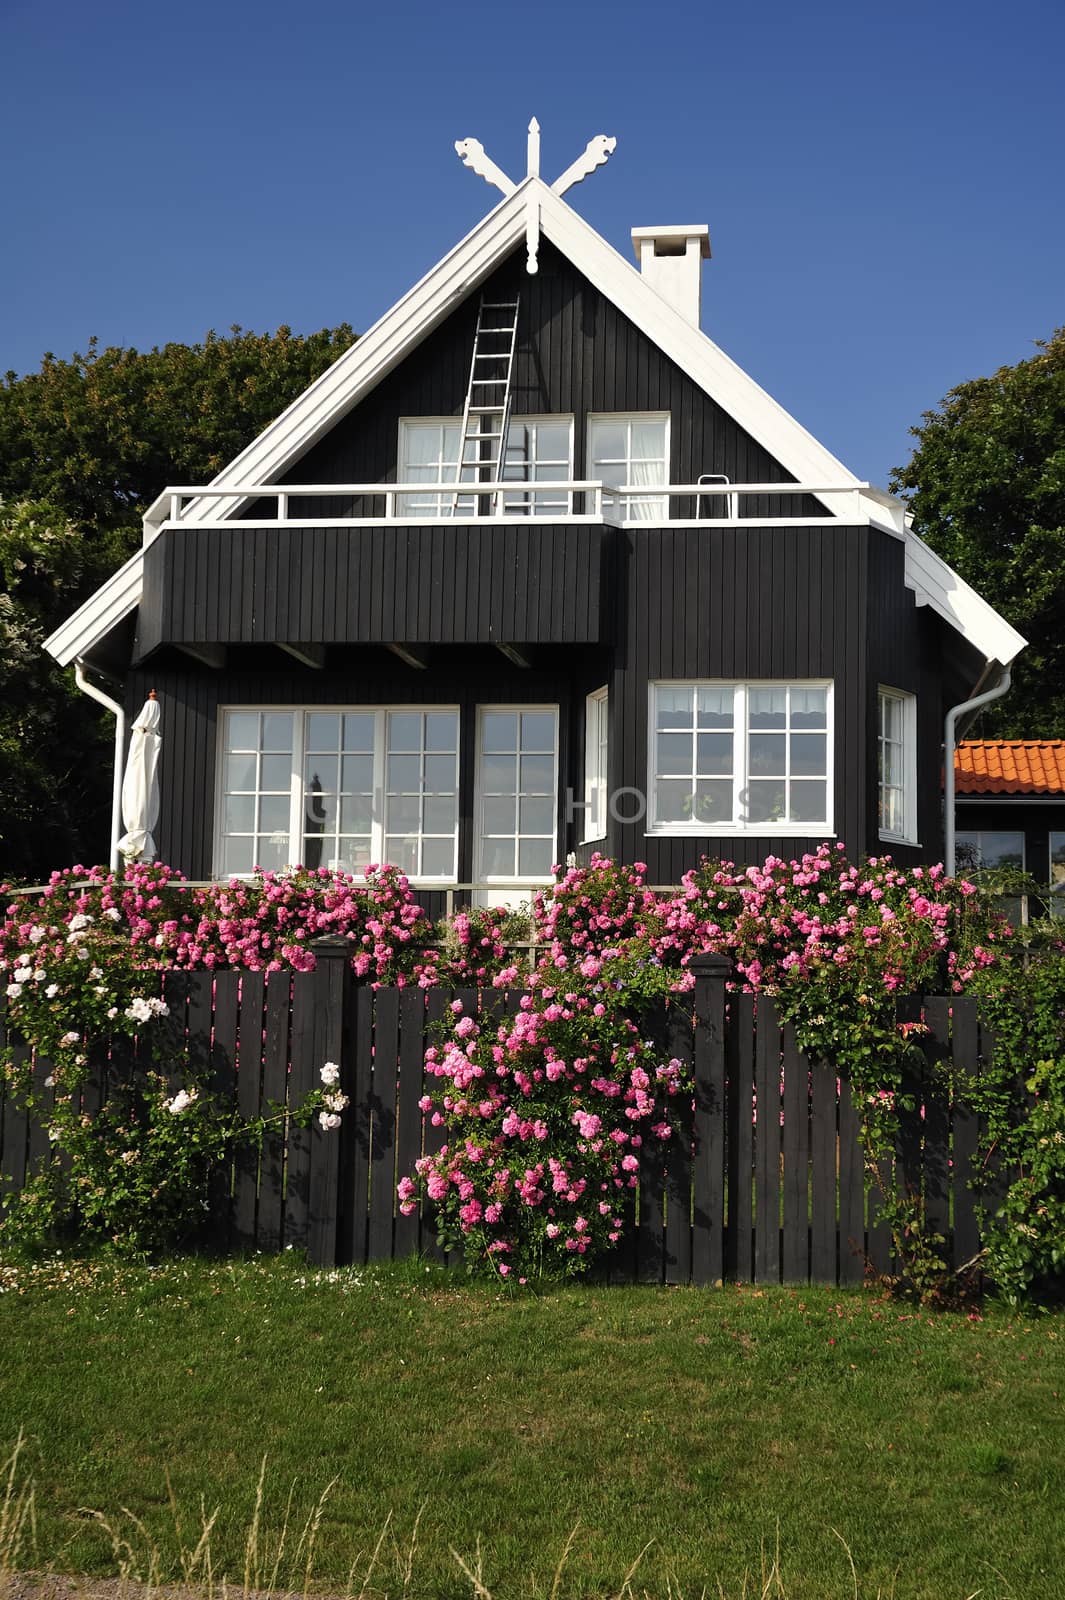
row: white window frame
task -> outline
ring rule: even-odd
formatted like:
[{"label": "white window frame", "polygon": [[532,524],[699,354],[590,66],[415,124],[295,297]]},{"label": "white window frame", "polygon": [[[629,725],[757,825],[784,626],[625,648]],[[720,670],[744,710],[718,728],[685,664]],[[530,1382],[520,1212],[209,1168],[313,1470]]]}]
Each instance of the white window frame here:
[{"label": "white window frame", "polygon": [[[477,705],[474,801],[474,841],[475,881],[488,885],[513,886],[534,886],[550,881],[550,872],[540,875],[524,875],[519,872],[512,876],[486,872],[483,861],[483,844],[482,807],[483,725],[485,713],[551,713],[554,717],[554,752],[552,785],[554,800],[554,862],[559,860],[558,847],[559,838],[558,815],[561,725],[559,703],[486,703]],[[521,796],[519,788],[517,799],[519,806]],[[514,837],[520,841],[521,835],[519,831]],[[516,854],[520,856],[520,844]]]},{"label": "white window frame", "polygon": [[[462,489],[457,477],[450,477],[450,471],[458,472],[461,447],[462,417],[404,416],[397,421],[396,482],[410,482],[405,445],[409,430],[416,428],[454,429],[458,436],[458,449],[453,463],[444,459],[443,436],[440,443],[441,471],[438,481],[453,484]],[[419,492],[413,489],[411,494],[397,497],[397,515],[412,520],[438,521],[450,516],[453,493],[441,491],[423,491],[426,497],[436,501],[435,507],[409,505]],[[567,424],[568,459],[564,469],[552,474],[548,481],[572,481],[573,472],[575,419],[571,413],[548,414],[510,417],[511,425],[538,426],[545,424]],[[524,497],[524,490],[518,485],[534,484],[536,480],[507,479],[505,475],[501,482],[509,487],[502,497],[506,514],[518,516],[541,515],[550,520],[572,513],[572,493],[567,507],[560,511],[528,513],[519,506],[505,507],[506,499],[517,500]],[[455,512],[464,517],[486,515],[495,508],[489,495],[471,496],[459,493]],[[478,480],[469,476],[461,482],[473,484]]]},{"label": "white window frame", "polygon": [[[625,424],[630,430],[633,423],[664,423],[663,488],[670,480],[671,440],[671,413],[667,411],[588,413],[586,420],[586,475],[589,481],[599,481],[592,446],[593,427],[597,424]],[[647,485],[647,501],[658,499],[658,507],[647,516],[633,517],[628,516],[633,497],[628,495],[615,499],[608,488],[603,491],[603,512],[610,510],[623,525],[651,525],[669,520],[669,500],[668,495],[654,496],[655,485]],[[631,435],[630,431],[626,456],[623,461],[627,474],[624,483],[631,484]],[[612,464],[613,458],[607,458],[607,464]]]},{"label": "white window frame", "polygon": [[[917,824],[917,700],[915,694],[879,684],[877,694],[877,718],[876,733],[878,833],[882,841],[915,846],[919,844]],[[881,811],[882,777],[882,702],[888,700],[902,707],[902,778],[904,825],[902,832],[896,832],[879,825]]]},{"label": "white window frame", "polygon": [[370,860],[384,862],[386,827],[386,724],[388,714],[452,713],[457,720],[456,751],[456,810],[454,871],[439,875],[405,873],[412,884],[444,885],[457,883],[461,827],[461,791],[462,737],[461,708],[456,704],[305,704],[227,703],[219,706],[216,729],[216,767],[214,801],[213,876],[218,879],[249,878],[251,873],[230,874],[222,870],[225,837],[224,816],[227,744],[226,725],[229,714],[291,714],[294,719],[289,805],[288,848],[296,852],[285,866],[299,865],[303,854],[305,826],[304,763],[306,744],[306,717],[317,714],[350,715],[372,715],[375,719],[373,761],[374,768]]},{"label": "white window frame", "polygon": [[[561,504],[559,510],[535,511],[535,479],[510,479],[506,477],[506,449],[510,449],[509,428],[517,426],[538,428],[546,425],[567,425],[567,459],[559,471],[550,473],[547,481],[573,481],[575,419],[572,414],[512,415],[509,420],[508,435],[503,461],[503,483],[510,487],[503,497],[504,514],[508,515],[539,516],[555,519],[573,513],[572,492],[567,496],[561,490],[547,492]],[[523,499],[532,503],[529,510],[513,503]]]},{"label": "white window frame", "polygon": [[609,749],[609,687],[605,686],[586,696],[585,723],[585,778],[582,843],[588,843],[605,839],[607,832],[608,767]]},{"label": "white window frame", "polygon": [[[647,837],[685,836],[690,837],[815,837],[819,839],[834,838],[834,681],[826,678],[750,679],[741,680],[698,678],[652,680],[648,686],[647,711]],[[747,699],[750,690],[776,688],[824,689],[826,693],[826,820],[797,822],[777,821],[745,821],[743,796],[748,784],[747,761],[748,718]],[[733,781],[733,813],[731,821],[715,823],[658,821],[655,815],[656,777],[656,730],[655,700],[657,688],[701,688],[732,689],[734,693],[733,736],[734,740]]]}]

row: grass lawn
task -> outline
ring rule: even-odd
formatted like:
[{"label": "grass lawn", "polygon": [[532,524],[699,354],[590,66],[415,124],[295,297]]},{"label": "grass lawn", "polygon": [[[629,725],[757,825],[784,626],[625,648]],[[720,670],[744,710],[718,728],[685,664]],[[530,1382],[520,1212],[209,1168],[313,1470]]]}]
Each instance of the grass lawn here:
[{"label": "grass lawn", "polygon": [[241,1584],[263,1457],[267,1464],[250,1580],[303,1588],[307,1558],[298,1536],[318,1514],[312,1565],[315,1586],[356,1595],[468,1597],[474,1589],[449,1547],[475,1567],[479,1542],[484,1597],[548,1596],[567,1537],[578,1523],[556,1595],[615,1596],[646,1545],[629,1583],[634,1596],[755,1596],[778,1547],[780,1583],[765,1592],[795,1600],[893,1596],[900,1600],[1059,1600],[1065,1586],[1065,1317],[923,1315],[865,1293],[737,1288],[713,1291],[568,1287],[539,1297],[502,1295],[420,1267],[318,1273],[290,1257],[225,1264],[188,1260],[153,1269],[69,1261],[0,1268],[0,1456],[25,1432],[19,1479],[34,1478],[38,1545],[19,1562],[90,1574],[116,1571],[110,1540],[94,1509],[126,1537],[143,1571],[149,1545],[159,1554],[160,1576],[177,1577],[199,1534],[200,1505],[218,1513],[209,1537],[213,1575]]}]

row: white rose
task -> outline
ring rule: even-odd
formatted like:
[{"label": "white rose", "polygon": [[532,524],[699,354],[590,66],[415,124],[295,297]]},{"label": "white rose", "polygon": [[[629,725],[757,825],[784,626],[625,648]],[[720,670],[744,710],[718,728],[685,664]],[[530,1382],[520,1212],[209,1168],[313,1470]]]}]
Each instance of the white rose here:
[{"label": "white rose", "polygon": [[326,1062],[320,1070],[321,1081],[328,1086],[334,1085],[339,1082],[340,1074],[340,1069],[338,1064],[331,1062]]},{"label": "white rose", "polygon": [[340,1127],[341,1123],[340,1115],[324,1110],[319,1113],[319,1122],[322,1128],[327,1131],[332,1131]]}]

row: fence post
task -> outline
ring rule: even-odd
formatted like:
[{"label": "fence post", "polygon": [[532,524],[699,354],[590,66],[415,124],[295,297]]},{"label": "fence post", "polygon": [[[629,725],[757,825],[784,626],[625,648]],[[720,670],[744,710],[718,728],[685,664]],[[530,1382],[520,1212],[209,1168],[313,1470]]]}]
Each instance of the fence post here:
[{"label": "fence post", "polygon": [[693,1060],[694,1098],[693,1139],[693,1209],[692,1282],[699,1284],[716,1284],[723,1280],[726,1176],[726,1139],[725,1002],[726,984],[734,969],[730,957],[714,954],[693,955],[688,965],[695,978]]},{"label": "fence post", "polygon": [[[327,1061],[340,1065],[339,1091],[351,1095],[354,1066],[350,1047],[354,1013],[354,981],[350,961],[354,942],[343,935],[328,935],[309,944],[317,962],[312,974],[314,1087],[319,1085],[318,1073]],[[338,1257],[338,1198],[344,1134],[353,1114],[351,1108],[342,1117],[340,1131],[325,1131],[316,1119],[312,1125],[309,1193],[308,1254],[315,1265],[334,1266]]]}]

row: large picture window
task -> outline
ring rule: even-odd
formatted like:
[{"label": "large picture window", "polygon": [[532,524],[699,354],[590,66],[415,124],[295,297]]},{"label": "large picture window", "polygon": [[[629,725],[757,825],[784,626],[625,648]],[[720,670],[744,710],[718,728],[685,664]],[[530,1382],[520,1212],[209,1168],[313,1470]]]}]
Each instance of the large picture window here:
[{"label": "large picture window", "polygon": [[557,855],[557,769],[558,715],[556,707],[486,707],[480,709],[477,772],[477,875],[484,882],[535,882],[548,879]]},{"label": "large picture window", "polygon": [[804,834],[829,832],[832,824],[831,684],[822,682],[779,683],[661,682],[650,685],[649,820],[651,831],[701,834],[751,832]]},{"label": "large picture window", "polygon": [[[668,483],[669,437],[669,415],[663,413],[589,417],[587,477],[611,487],[630,486],[636,488],[663,486]],[[604,491],[603,504],[624,522],[660,522],[668,517],[667,496],[651,494],[615,496]]]},{"label": "large picture window", "polygon": [[217,870],[223,877],[298,864],[360,874],[370,861],[388,861],[417,879],[454,880],[457,871],[458,711],[452,708],[353,708],[302,710],[250,710],[241,708],[223,712]]}]

